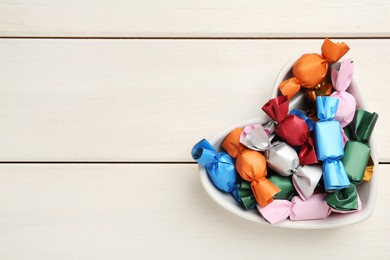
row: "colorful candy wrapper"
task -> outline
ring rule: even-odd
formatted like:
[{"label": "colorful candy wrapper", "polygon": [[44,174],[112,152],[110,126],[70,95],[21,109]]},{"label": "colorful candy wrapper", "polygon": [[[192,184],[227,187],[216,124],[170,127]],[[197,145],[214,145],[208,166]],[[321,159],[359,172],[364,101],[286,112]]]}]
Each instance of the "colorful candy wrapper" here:
[{"label": "colorful candy wrapper", "polygon": [[358,109],[355,114],[354,120],[345,128],[346,135],[351,139],[346,143],[344,153],[344,157],[342,161],[345,167],[345,169],[351,182],[355,184],[359,184],[362,182],[366,168],[369,159],[370,151],[370,147],[368,146],[368,142],[376,123],[378,118],[378,114],[374,113],[370,113],[364,110]]},{"label": "colorful candy wrapper", "polygon": [[[261,124],[257,124],[249,125],[244,128],[242,133],[240,137],[240,142],[247,147],[252,150],[264,152],[270,149],[274,149],[274,146],[271,145],[271,141],[274,136],[275,125],[272,120],[263,126]],[[291,177],[283,176],[276,174],[268,175],[267,179],[277,186],[281,191],[274,196],[274,199],[285,199],[290,200],[296,193]]]},{"label": "colorful candy wrapper", "polygon": [[277,199],[291,200],[297,193],[293,183],[292,180],[291,176],[282,176],[276,173],[272,174],[269,173],[267,178],[270,181],[280,189],[281,191],[278,193],[272,198]]},{"label": "colorful candy wrapper", "polygon": [[265,207],[257,206],[260,213],[269,223],[274,224],[278,223],[288,218],[293,221],[302,220],[324,219],[328,217],[331,213],[331,209],[328,205],[324,199],[327,194],[323,193],[321,194],[315,194],[306,200],[302,200],[299,196],[295,196],[291,201],[285,200],[274,200],[272,203]]},{"label": "colorful candy wrapper", "polygon": [[282,176],[292,176],[292,182],[297,192],[304,200],[310,197],[313,193],[322,175],[322,168],[318,165],[312,165],[300,166],[298,156],[295,150],[287,144],[283,142],[275,142],[271,144],[271,141],[263,128],[260,126],[249,126],[245,127],[239,141],[250,149],[267,153],[266,154],[266,158],[269,168]]},{"label": "colorful candy wrapper", "polygon": [[302,110],[294,109],[290,111],[290,114],[295,115],[301,118],[305,121],[309,128],[310,132],[314,130],[315,124],[315,122],[307,116],[306,115]]},{"label": "colorful candy wrapper", "polygon": [[267,179],[267,170],[265,157],[260,153],[256,151],[248,149],[240,143],[240,137],[243,131],[243,128],[236,128],[226,137],[221,146],[226,150],[226,152],[236,159],[235,167],[237,171],[243,179],[251,183],[251,187],[256,200],[260,205],[265,206],[273,201],[273,196],[281,190]]},{"label": "colorful candy wrapper", "polygon": [[315,122],[319,121],[318,120],[316,108],[316,98],[319,96],[329,96],[333,93],[333,88],[332,84],[324,80],[319,83],[313,88],[312,89],[308,89],[305,93],[305,110],[307,117],[308,117]]},{"label": "colorful candy wrapper", "polygon": [[268,101],[262,108],[262,109],[271,119],[275,120],[278,124],[275,131],[276,134],[287,143],[292,146],[298,146],[300,149],[298,154],[299,160],[301,165],[305,165],[317,163],[317,159],[312,138],[310,136],[310,130],[306,122],[301,118],[295,115],[288,114],[289,102],[286,96],[279,96]]},{"label": "colorful candy wrapper", "polygon": [[254,208],[257,204],[256,200],[253,194],[250,183],[244,180],[239,176],[237,176],[237,180],[236,185],[237,189],[237,194],[235,197],[244,207],[246,209]]},{"label": "colorful candy wrapper", "polygon": [[340,161],[344,154],[340,124],[339,122],[334,120],[338,105],[338,99],[333,97],[317,97],[316,101],[317,105],[318,117],[320,121],[316,123],[315,134],[316,148],[318,159],[323,162],[323,176],[325,188],[326,191],[332,191],[348,187],[350,183],[342,162]]},{"label": "colorful candy wrapper", "polygon": [[338,108],[334,120],[339,121],[342,128],[346,126],[353,120],[356,108],[356,101],[354,97],[350,93],[346,92],[352,81],[353,73],[353,62],[349,59],[347,59],[342,62],[337,62],[331,66],[331,75],[333,86],[335,90],[331,95],[339,100],[338,104]]},{"label": "colorful candy wrapper", "polygon": [[372,157],[370,156],[366,167],[365,170],[363,178],[363,181],[368,182],[371,180],[373,173],[374,167],[374,163]]},{"label": "colorful candy wrapper", "polygon": [[[350,197],[347,203],[343,203],[341,195],[338,197],[332,194],[340,194],[340,192],[328,194],[322,193],[315,194],[307,200],[303,200],[298,196],[293,197],[291,201],[285,200],[275,200],[265,207],[257,206],[260,213],[269,223],[274,224],[281,222],[288,218],[293,221],[324,219],[328,217],[332,212],[345,214],[348,213],[352,213],[360,211],[362,207],[360,199],[356,192],[351,191],[354,188],[346,188],[351,190]],[[351,187],[355,187],[352,184]]]},{"label": "colorful candy wrapper", "polygon": [[284,81],[279,85],[279,89],[283,95],[287,95],[290,100],[294,96],[299,92],[301,86],[307,89],[311,89],[313,88],[324,79],[328,70],[328,64],[333,63],[337,61],[349,51],[349,47],[344,43],[335,43],[329,40],[330,39],[325,39],[321,49],[322,55],[317,54],[313,53],[307,54],[302,55],[295,63],[293,67],[293,75],[295,76]]},{"label": "colorful candy wrapper", "polygon": [[362,207],[360,199],[358,193],[354,184],[353,184],[348,187],[328,194],[324,199],[331,208],[332,206],[332,211],[336,212],[341,213],[355,212],[361,210]]},{"label": "colorful candy wrapper", "polygon": [[[314,108],[315,108],[316,97],[319,96],[329,96],[331,95],[333,91],[333,87],[330,83],[323,80],[314,87],[310,89],[307,89],[306,93],[305,91],[305,101],[310,101]],[[306,105],[308,104],[306,103],[305,103]]]},{"label": "colorful candy wrapper", "polygon": [[248,191],[248,183],[240,178],[235,169],[234,160],[231,156],[224,152],[218,152],[207,140],[203,139],[194,146],[191,153],[194,160],[204,167],[213,184],[219,189],[225,192],[232,193],[235,199],[247,209],[252,208],[256,205],[250,186]]},{"label": "colorful candy wrapper", "polygon": [[194,145],[191,154],[194,160],[198,162],[202,166],[205,168],[211,180],[216,187],[221,190],[225,192],[232,192],[235,188],[237,175],[236,170],[234,166],[234,161],[231,156],[224,152],[219,152],[206,140],[204,139]]}]

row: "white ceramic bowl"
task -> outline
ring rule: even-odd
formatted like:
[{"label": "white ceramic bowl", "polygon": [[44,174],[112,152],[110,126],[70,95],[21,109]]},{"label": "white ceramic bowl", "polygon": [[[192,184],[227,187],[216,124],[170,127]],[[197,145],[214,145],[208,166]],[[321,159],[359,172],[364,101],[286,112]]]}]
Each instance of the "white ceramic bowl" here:
[{"label": "white ceramic bowl", "polygon": [[[373,176],[370,182],[365,182],[358,186],[357,188],[362,204],[362,210],[351,214],[342,214],[332,213],[327,219],[321,220],[293,221],[288,219],[280,223],[271,225],[277,227],[303,229],[323,229],[334,228],[356,223],[363,221],[371,215],[375,206],[376,197],[378,182],[378,165],[374,135],[370,139],[371,155],[374,162],[374,171]],[[231,194],[222,192],[216,188],[210,180],[206,172],[203,167],[199,166],[201,183],[206,191],[212,199],[224,208],[234,214],[245,219],[258,223],[270,225],[258,212],[257,209],[245,210],[237,203]],[[263,117],[242,122],[231,126],[219,132],[209,139],[210,143],[214,145],[217,150],[221,151],[221,145],[224,139],[231,131],[237,127],[243,127],[249,124],[260,123],[265,123],[270,120],[268,116],[264,115]],[[296,58],[283,67],[275,83],[271,98],[278,96],[278,86],[284,80],[292,76],[291,70]],[[365,109],[364,101],[359,91],[357,83],[353,80],[348,90],[356,99],[358,108]],[[290,101],[290,110],[303,108],[304,96],[300,93]]]}]

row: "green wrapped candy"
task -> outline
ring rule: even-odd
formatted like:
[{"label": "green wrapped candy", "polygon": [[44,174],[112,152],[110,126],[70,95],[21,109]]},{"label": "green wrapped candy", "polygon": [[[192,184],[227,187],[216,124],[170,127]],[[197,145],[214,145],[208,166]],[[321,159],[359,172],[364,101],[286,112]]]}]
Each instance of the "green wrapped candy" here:
[{"label": "green wrapped candy", "polygon": [[342,211],[350,211],[357,210],[359,207],[359,200],[357,191],[355,185],[351,184],[349,187],[342,189],[336,191],[327,195],[324,200],[326,201],[329,206],[337,210]]},{"label": "green wrapped candy", "polygon": [[370,153],[370,147],[367,145],[357,141],[348,141],[345,147],[344,152],[344,156],[342,160],[343,163],[348,176],[351,182],[355,184],[361,184],[364,174],[366,166],[367,165]]},{"label": "green wrapped candy", "polygon": [[355,184],[361,184],[364,174],[369,158],[370,152],[370,148],[368,145],[368,141],[371,135],[375,125],[378,118],[378,114],[374,113],[370,113],[364,110],[357,109],[354,119],[351,124],[344,128],[345,133],[350,140],[346,143],[344,150],[344,156],[341,160],[344,166],[348,176],[351,182]]},{"label": "green wrapped candy", "polygon": [[237,177],[237,181],[236,182],[238,194],[245,209],[249,209],[254,207],[257,203],[252,191],[252,189],[250,183],[244,180],[240,177]]},{"label": "green wrapped candy", "polygon": [[291,200],[297,193],[292,182],[291,176],[282,176],[277,174],[273,174],[268,177],[268,178],[271,182],[277,186],[281,191],[278,193],[272,198],[277,199]]}]

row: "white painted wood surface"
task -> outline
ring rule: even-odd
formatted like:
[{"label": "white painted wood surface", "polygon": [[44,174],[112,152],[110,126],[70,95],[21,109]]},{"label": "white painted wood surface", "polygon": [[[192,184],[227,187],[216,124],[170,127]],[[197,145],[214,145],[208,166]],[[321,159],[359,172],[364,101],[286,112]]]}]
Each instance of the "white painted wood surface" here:
[{"label": "white painted wood surface", "polygon": [[[0,0],[0,260],[40,259],[269,259],[390,259],[390,216],[389,165],[380,165],[380,177],[377,204],[372,216],[360,224],[332,230],[288,230],[259,225],[241,219],[225,211],[210,199],[202,189],[195,164],[174,164],[191,161],[189,150],[195,142],[237,122],[262,115],[260,107],[270,96],[273,83],[279,71],[288,60],[303,53],[319,51],[322,40],[303,38],[321,37],[358,38],[346,40],[352,49],[347,56],[355,60],[355,75],[370,110],[378,112],[380,117],[375,131],[380,162],[390,162],[390,146],[388,98],[390,94],[387,77],[390,60],[390,2],[385,0],[311,1],[237,1],[87,0]],[[101,164],[54,164],[53,161],[95,161]],[[8,164],[3,161],[41,161],[45,164]],[[108,164],[107,161],[147,162],[143,164]],[[167,38],[193,38],[172,40]]]},{"label": "white painted wood surface", "polygon": [[390,255],[390,223],[388,219],[390,211],[389,165],[380,165],[380,180],[377,204],[373,214],[369,219],[359,224],[332,230],[289,230],[269,227],[243,220],[222,209],[208,197],[200,184],[196,165],[30,165],[0,165],[0,259],[137,259],[260,259],[287,259],[346,259],[388,259]]},{"label": "white painted wood surface", "polygon": [[[2,123],[0,138],[0,161],[191,161],[190,150],[193,144],[201,138],[209,137],[227,126],[262,115],[261,107],[270,97],[274,81],[283,65],[299,54],[319,51],[323,40],[70,40],[2,39],[0,43],[0,69],[1,73],[0,118]],[[381,115],[375,131],[378,136],[378,152],[380,161],[390,161],[390,136],[388,130],[390,119],[386,103],[390,93],[386,76],[389,66],[390,40],[346,40],[352,49],[347,56],[355,60],[355,74],[369,109]]]},{"label": "white painted wood surface", "polygon": [[390,37],[390,2],[386,0],[358,0],[296,1],[292,3],[288,0],[266,1],[253,0],[237,1],[211,0],[187,0],[181,1],[167,0],[109,0],[0,0],[0,35],[7,36],[106,37],[258,37],[321,37],[325,36],[380,37]]}]

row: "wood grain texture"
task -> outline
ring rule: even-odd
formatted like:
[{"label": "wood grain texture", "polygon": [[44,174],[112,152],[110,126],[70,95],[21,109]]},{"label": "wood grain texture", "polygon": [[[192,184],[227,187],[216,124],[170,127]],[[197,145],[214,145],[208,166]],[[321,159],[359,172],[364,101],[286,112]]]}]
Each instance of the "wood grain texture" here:
[{"label": "wood grain texture", "polygon": [[[389,240],[390,226],[388,219],[390,212],[389,192],[387,188],[390,178],[387,173],[390,169],[390,165],[379,165],[381,172],[377,204],[373,214],[369,219],[359,224],[331,230],[287,230],[253,223],[239,218],[224,210],[208,197],[202,188],[199,179],[196,165],[152,165],[0,165],[0,256],[1,260],[16,259],[166,259],[197,259],[201,258],[216,259],[257,259],[260,254],[264,258],[287,258],[293,254],[294,258],[311,259],[315,254],[317,259],[386,259],[390,254]],[[297,248],[301,249],[305,245],[304,253]]]},{"label": "wood grain texture", "polygon": [[340,1],[336,0],[320,1],[295,1],[293,5],[289,0],[267,1],[248,0],[244,1],[233,1],[211,0],[205,1],[187,0],[183,1],[143,0],[128,1],[124,0],[70,0],[66,1],[54,0],[1,0],[0,5],[0,36],[21,37],[152,37],[272,37],[321,37],[325,36],[334,37],[390,37],[390,2],[385,0],[354,0]]},{"label": "wood grain texture", "polygon": [[[269,99],[278,71],[291,59],[302,53],[318,51],[323,40],[24,40],[2,39],[0,43],[0,66],[1,76],[0,115],[0,161],[191,161],[190,150],[193,144],[200,139],[209,137],[227,126],[263,115],[260,107]],[[380,118],[375,131],[378,138],[378,152],[380,161],[390,161],[390,136],[388,131],[390,119],[387,104],[390,90],[387,86],[387,71],[390,66],[389,53],[390,40],[348,40],[351,50],[347,56],[355,60],[355,74],[369,109],[379,113]]]}]

